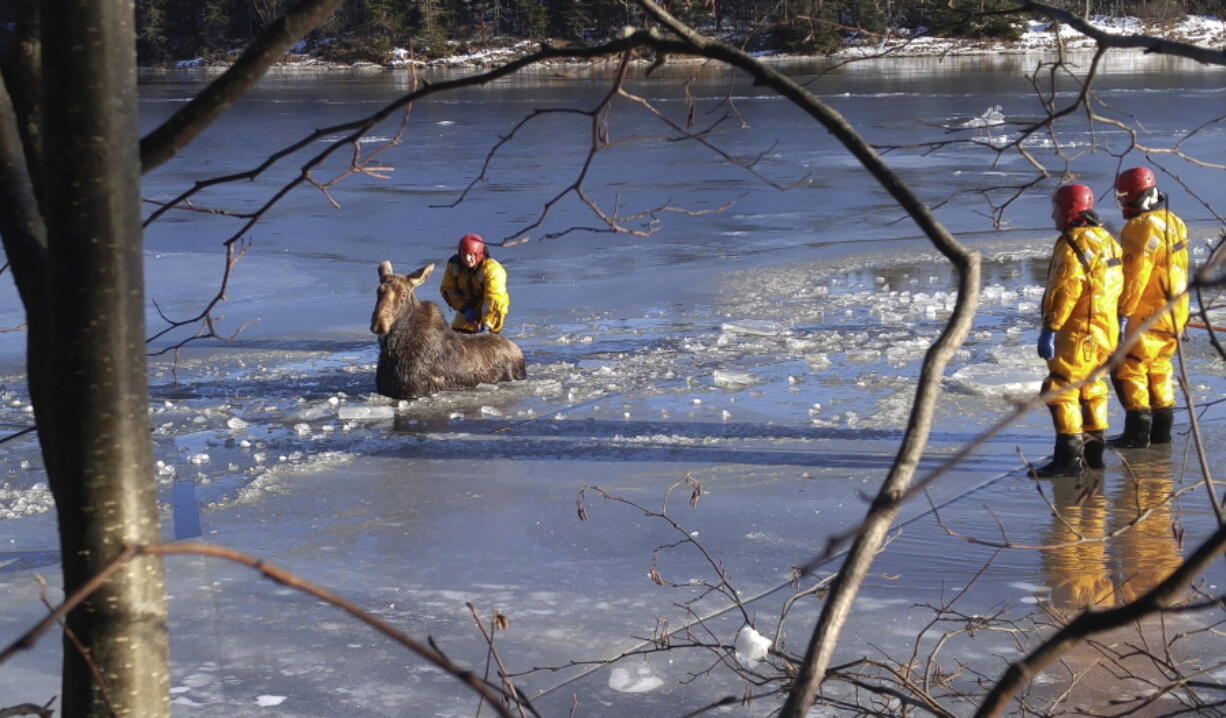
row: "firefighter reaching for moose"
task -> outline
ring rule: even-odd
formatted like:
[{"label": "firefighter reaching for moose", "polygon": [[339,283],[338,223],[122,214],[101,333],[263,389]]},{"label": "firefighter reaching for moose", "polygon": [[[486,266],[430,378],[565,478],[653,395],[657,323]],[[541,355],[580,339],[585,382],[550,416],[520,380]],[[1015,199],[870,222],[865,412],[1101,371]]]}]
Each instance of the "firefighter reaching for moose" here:
[{"label": "firefighter reaching for moose", "polygon": [[1081,474],[1083,463],[1091,468],[1103,468],[1104,434],[1108,426],[1108,391],[1105,377],[1086,383],[1079,388],[1060,391],[1085,379],[1110,356],[1118,341],[1117,303],[1124,285],[1119,246],[1093,212],[1094,198],[1091,189],[1082,183],[1058,187],[1052,198],[1052,218],[1061,234],[1053,250],[1042,307],[1044,324],[1036,347],[1040,357],[1047,360],[1049,373],[1043,384],[1043,392],[1057,392],[1048,402],[1057,436],[1052,461],[1033,472],[1038,478]]},{"label": "firefighter reaching for moose", "polygon": [[440,288],[443,299],[456,313],[451,325],[454,330],[467,333],[478,333],[487,331],[498,333],[502,330],[509,305],[509,297],[506,286],[506,272],[502,265],[487,254],[483,238],[476,234],[466,234],[459,241],[457,253],[448,260]]}]

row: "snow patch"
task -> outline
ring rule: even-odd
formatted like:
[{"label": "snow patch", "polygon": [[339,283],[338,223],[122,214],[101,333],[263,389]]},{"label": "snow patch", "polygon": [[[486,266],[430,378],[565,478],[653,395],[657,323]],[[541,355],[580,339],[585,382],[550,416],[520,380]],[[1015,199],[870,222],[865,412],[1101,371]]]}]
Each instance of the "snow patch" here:
[{"label": "snow patch", "polygon": [[749,625],[744,625],[738,633],[735,643],[735,656],[738,662],[747,668],[751,668],[766,658],[771,644],[771,640],[762,635]]},{"label": "snow patch", "polygon": [[281,705],[287,698],[286,696],[272,695],[259,695],[256,699],[257,705],[261,707],[273,707]]},{"label": "snow patch", "polygon": [[663,679],[653,674],[649,666],[640,666],[634,675],[626,668],[616,667],[611,670],[608,681],[609,688],[624,693],[643,693],[652,691],[663,685]]},{"label": "snow patch", "polygon": [[994,105],[986,109],[984,113],[977,117],[962,123],[959,127],[968,128],[978,128],[1002,125],[1006,120],[1001,105]]}]

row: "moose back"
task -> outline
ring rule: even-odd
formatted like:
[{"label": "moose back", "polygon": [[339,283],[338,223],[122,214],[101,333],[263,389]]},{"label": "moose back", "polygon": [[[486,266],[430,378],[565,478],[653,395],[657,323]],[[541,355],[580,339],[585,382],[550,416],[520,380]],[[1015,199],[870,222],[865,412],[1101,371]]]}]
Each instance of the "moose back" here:
[{"label": "moose back", "polygon": [[379,283],[375,308],[371,320],[371,331],[379,337],[380,348],[376,376],[376,389],[380,394],[399,399],[422,397],[441,391],[473,387],[480,383],[492,383],[526,378],[524,355],[520,348],[510,340],[494,333],[466,334],[450,330],[438,305],[415,297],[414,290],[425,282],[434,269],[435,264],[429,264],[408,275],[395,275],[390,261],[384,261],[378,267]]}]

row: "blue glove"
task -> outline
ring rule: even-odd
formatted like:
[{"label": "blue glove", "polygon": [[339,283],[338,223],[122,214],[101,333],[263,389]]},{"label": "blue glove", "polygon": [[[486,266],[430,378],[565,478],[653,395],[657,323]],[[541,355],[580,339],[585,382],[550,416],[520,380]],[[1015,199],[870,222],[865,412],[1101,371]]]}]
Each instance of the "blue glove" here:
[{"label": "blue glove", "polygon": [[475,307],[469,305],[465,305],[460,310],[460,312],[468,322],[476,322],[479,320],[480,316],[479,310]]},{"label": "blue glove", "polygon": [[1039,357],[1046,360],[1051,360],[1055,355],[1055,331],[1045,327],[1040,333],[1037,344],[1037,352]]},{"label": "blue glove", "polygon": [[478,329],[476,333],[484,333],[488,331],[488,329],[486,325],[485,324],[481,324]]}]

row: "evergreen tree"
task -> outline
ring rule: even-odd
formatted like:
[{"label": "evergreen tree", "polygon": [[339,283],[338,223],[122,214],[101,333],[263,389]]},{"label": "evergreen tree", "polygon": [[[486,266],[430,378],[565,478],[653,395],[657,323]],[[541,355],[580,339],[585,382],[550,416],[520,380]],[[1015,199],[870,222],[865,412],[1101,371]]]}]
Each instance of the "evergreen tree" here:
[{"label": "evergreen tree", "polygon": [[548,35],[549,25],[549,15],[547,6],[542,4],[541,0],[513,0],[516,12],[516,20],[514,26],[515,33],[519,36],[535,40],[545,39]]},{"label": "evergreen tree", "polygon": [[445,11],[441,4],[441,0],[419,0],[418,5],[420,19],[418,35],[420,47],[428,54],[434,56],[441,56],[446,54],[447,50],[446,42],[448,38],[448,25]]},{"label": "evergreen tree", "polygon": [[166,32],[167,28],[166,0],[138,0],[136,4],[137,44],[138,63],[144,65],[163,64],[171,60],[169,42]]}]

